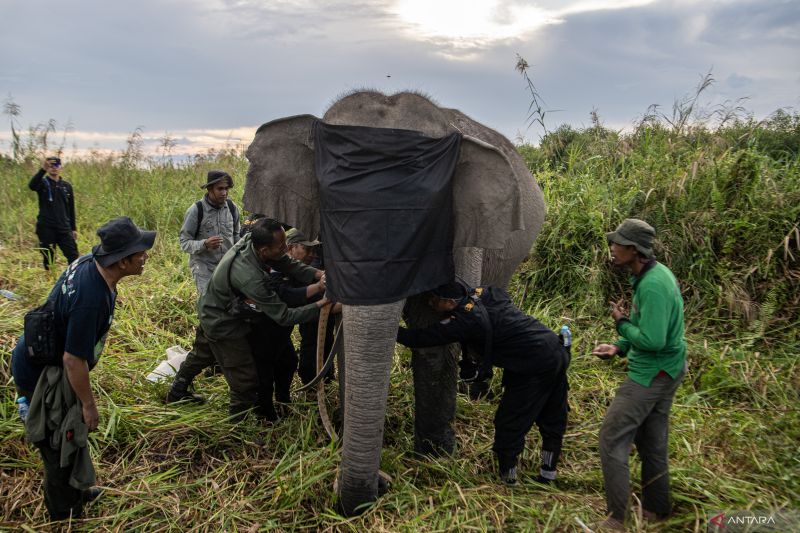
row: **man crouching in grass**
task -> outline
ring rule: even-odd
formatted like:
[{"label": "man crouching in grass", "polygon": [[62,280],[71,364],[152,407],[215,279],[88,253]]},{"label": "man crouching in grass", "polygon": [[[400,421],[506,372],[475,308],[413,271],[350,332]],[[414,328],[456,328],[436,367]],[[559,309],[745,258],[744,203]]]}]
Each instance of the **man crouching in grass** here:
[{"label": "man crouching in grass", "polygon": [[[117,293],[117,284],[123,277],[142,274],[148,256],[147,252],[153,245],[156,232],[139,230],[129,217],[117,217],[104,225],[96,232],[102,241],[88,254],[73,262],[56,282],[48,297],[53,313],[55,353],[53,358],[43,362],[33,359],[24,335],[20,337],[12,355],[12,373],[20,399],[31,398],[30,409],[25,422],[27,438],[40,450],[45,470],[44,498],[51,520],[78,519],[82,517],[84,504],[98,497],[100,489],[94,487],[95,473],[88,450],[88,433],[98,429],[99,415],[89,378],[89,372],[96,365],[112,321]],[[33,333],[39,336],[46,334],[46,328],[41,328]]]}]

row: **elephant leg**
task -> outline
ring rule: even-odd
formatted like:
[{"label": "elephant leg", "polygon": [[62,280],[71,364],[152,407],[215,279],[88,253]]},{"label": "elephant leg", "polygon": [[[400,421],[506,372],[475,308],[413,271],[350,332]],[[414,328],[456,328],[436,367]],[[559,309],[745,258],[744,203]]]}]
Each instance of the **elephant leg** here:
[{"label": "elephant leg", "polygon": [[344,323],[345,361],[346,384],[345,389],[344,430],[341,465],[338,480],[339,502],[342,512],[348,516],[361,512],[360,506],[376,501],[378,495],[378,479],[391,365],[393,360],[398,325],[404,301],[372,306],[344,306],[342,313]]},{"label": "elephant leg", "polygon": [[[452,425],[455,417],[457,379],[458,373],[457,363],[460,350],[458,345],[454,345],[412,349],[411,363],[413,372],[414,392],[414,451],[419,454],[437,456],[451,454],[455,448],[455,433]],[[423,328],[441,319],[428,305],[427,296],[423,294],[408,299],[404,312],[404,318],[409,328]]]},{"label": "elephant leg", "polygon": [[453,421],[455,417],[456,393],[458,369],[457,362],[460,351],[458,345],[452,345],[412,350],[412,363],[414,382],[415,415],[414,420],[414,451],[420,454],[436,456],[452,454],[455,450],[455,433],[453,427]]},{"label": "elephant leg", "polygon": [[[412,350],[412,366],[414,378],[415,418],[415,452],[423,454],[438,455],[453,453],[455,446],[455,434],[453,427],[455,412],[460,346],[454,345]],[[477,248],[458,248],[453,251],[456,272],[462,280],[471,286],[476,286],[480,283],[484,250]],[[429,308],[425,295],[408,299],[404,316],[409,328],[423,328],[437,321],[441,318]]]}]

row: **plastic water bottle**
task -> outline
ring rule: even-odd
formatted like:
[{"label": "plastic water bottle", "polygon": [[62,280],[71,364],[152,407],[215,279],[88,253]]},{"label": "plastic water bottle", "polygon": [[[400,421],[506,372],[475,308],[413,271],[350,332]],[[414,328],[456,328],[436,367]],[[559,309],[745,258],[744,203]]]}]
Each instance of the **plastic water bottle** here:
[{"label": "plastic water bottle", "polygon": [[571,345],[572,337],[570,329],[567,325],[562,325],[559,335],[561,338],[564,347],[569,348]]},{"label": "plastic water bottle", "polygon": [[16,400],[18,412],[20,417],[23,422],[25,422],[27,418],[29,413],[30,405],[27,397],[23,396]]}]

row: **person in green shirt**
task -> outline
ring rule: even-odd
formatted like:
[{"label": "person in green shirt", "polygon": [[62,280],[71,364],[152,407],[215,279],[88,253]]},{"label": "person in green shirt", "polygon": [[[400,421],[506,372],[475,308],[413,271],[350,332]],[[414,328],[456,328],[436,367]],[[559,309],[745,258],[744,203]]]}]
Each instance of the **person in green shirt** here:
[{"label": "person in green shirt", "polygon": [[229,413],[234,421],[240,420],[247,411],[254,408],[257,415],[270,419],[269,406],[259,395],[260,386],[256,361],[247,337],[252,328],[247,314],[264,316],[283,326],[316,320],[321,307],[329,303],[326,298],[298,307],[289,307],[279,296],[270,280],[270,268],[291,277],[304,285],[323,280],[323,272],[293,259],[287,255],[286,235],[281,224],[273,219],[263,218],[253,223],[252,230],[227,251],[215,269],[207,288],[199,303],[199,323],[192,352],[178,371],[167,398],[168,402],[193,399],[187,388],[194,376],[215,361],[219,364],[230,389]]},{"label": "person in green shirt", "polygon": [[611,313],[621,339],[612,344],[598,344],[592,353],[603,360],[616,356],[627,357],[628,372],[604,418],[599,436],[599,445],[609,517],[603,524],[604,529],[623,530],[630,492],[630,475],[628,461],[631,444],[635,443],[642,462],[641,476],[643,516],[650,520],[662,519],[671,512],[668,463],[668,441],[669,415],[674,395],[686,372],[686,350],[683,303],[678,282],[670,270],[655,259],[652,246],[656,231],[643,220],[625,219],[614,232],[607,233],[613,266],[630,270],[632,274],[633,297],[629,315],[621,301],[611,304]]}]

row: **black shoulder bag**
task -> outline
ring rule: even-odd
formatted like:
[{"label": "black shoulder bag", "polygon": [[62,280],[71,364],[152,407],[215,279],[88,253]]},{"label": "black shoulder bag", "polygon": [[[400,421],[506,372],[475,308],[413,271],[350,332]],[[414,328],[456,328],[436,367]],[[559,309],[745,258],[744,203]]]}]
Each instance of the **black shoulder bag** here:
[{"label": "black shoulder bag", "polygon": [[54,302],[48,299],[44,304],[26,313],[24,317],[24,330],[25,344],[27,348],[26,355],[28,360],[38,365],[56,365],[59,359],[59,345],[55,325]]},{"label": "black shoulder bag", "polygon": [[[45,303],[26,313],[24,317],[24,336],[27,349],[26,354],[28,360],[38,365],[58,365],[63,356],[63,342],[58,338],[55,321],[55,301],[48,298]],[[89,255],[76,263],[75,268],[93,258],[93,256]]]}]

